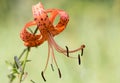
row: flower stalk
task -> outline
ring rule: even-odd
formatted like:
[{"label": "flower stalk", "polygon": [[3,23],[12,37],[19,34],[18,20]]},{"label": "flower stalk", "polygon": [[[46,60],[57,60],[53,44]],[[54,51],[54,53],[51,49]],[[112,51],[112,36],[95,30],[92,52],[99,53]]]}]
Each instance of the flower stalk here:
[{"label": "flower stalk", "polygon": [[28,56],[30,51],[30,47],[28,47],[26,51],[27,51],[26,54],[26,55],[23,62],[22,70],[20,74],[19,81],[19,83],[21,83],[21,82],[23,78],[25,68]]}]

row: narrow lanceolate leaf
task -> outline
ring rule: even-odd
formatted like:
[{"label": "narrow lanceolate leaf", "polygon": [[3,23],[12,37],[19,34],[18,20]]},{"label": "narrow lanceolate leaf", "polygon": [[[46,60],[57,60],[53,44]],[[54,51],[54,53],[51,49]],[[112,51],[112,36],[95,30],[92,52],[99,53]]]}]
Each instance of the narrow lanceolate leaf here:
[{"label": "narrow lanceolate leaf", "polygon": [[14,57],[15,64],[18,70],[19,68],[21,73],[22,72],[22,68],[19,60],[17,56],[14,56]]}]

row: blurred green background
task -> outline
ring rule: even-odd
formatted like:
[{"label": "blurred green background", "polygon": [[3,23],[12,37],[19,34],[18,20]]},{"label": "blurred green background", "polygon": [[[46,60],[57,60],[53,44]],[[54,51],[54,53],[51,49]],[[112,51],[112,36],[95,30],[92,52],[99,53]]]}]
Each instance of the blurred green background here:
[{"label": "blurred green background", "polygon": [[[82,63],[79,67],[77,60],[69,59],[61,54],[55,52],[56,58],[62,74],[62,78],[60,79],[59,80],[57,69],[53,72],[52,71],[49,65],[45,74],[47,81],[46,83],[119,83],[120,81],[120,0],[0,0],[0,83],[8,83],[7,73],[8,75],[9,73],[8,67],[5,62],[6,60],[12,62],[15,55],[19,56],[25,47],[22,40],[20,39],[19,34],[21,30],[27,22],[33,20],[32,13],[31,9],[32,5],[36,4],[41,1],[46,9],[51,8],[57,8],[62,9],[66,11],[69,13],[70,19],[69,23],[67,27],[62,33],[55,37],[56,42],[63,48],[67,45],[70,49],[74,49],[78,47],[82,44],[83,44],[87,45],[84,51],[84,55],[82,58]],[[31,83],[30,81],[31,79],[35,81],[37,83],[45,83],[42,78],[40,74],[41,72],[44,68],[46,62],[48,49],[47,47],[47,43],[46,42],[37,48],[33,48],[30,53],[29,58],[33,62],[27,63],[26,68],[27,73],[28,71],[28,75],[27,77],[23,83]],[[71,55],[75,56],[78,54],[76,53]],[[16,79],[14,83],[18,83]]]}]

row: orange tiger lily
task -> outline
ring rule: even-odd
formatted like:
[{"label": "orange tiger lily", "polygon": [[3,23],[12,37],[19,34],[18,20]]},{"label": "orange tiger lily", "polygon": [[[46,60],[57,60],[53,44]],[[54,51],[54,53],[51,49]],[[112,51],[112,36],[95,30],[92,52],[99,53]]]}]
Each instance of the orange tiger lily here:
[{"label": "orange tiger lily", "polygon": [[[59,74],[60,79],[61,77],[61,73],[54,55],[54,47],[59,53],[63,53],[66,56],[72,58],[78,58],[76,57],[69,56],[69,53],[73,53],[80,50],[83,52],[83,48],[85,48],[85,45],[82,45],[78,48],[74,50],[69,50],[67,46],[66,45],[66,49],[64,49],[57,44],[54,39],[54,35],[55,36],[62,32],[66,27],[69,20],[69,16],[68,15],[65,11],[58,9],[49,9],[45,10],[42,4],[40,3],[37,4],[32,7],[32,9],[34,20],[29,22],[28,22],[22,30],[20,34],[21,39],[24,41],[24,45],[28,47],[36,47],[40,45],[44,42],[47,41],[48,43],[48,56],[47,61],[45,67],[45,68],[41,73],[44,80],[45,81],[47,80],[44,77],[44,73],[46,69],[48,64],[49,59],[50,55],[54,61],[56,66],[57,66]],[[27,31],[27,29],[35,25],[36,25],[39,31],[39,34],[34,34]],[[57,15],[61,16],[60,17],[59,21],[57,25],[54,25],[53,23]],[[80,65],[80,55],[78,55],[79,63]],[[47,15],[50,13],[50,16]]]}]

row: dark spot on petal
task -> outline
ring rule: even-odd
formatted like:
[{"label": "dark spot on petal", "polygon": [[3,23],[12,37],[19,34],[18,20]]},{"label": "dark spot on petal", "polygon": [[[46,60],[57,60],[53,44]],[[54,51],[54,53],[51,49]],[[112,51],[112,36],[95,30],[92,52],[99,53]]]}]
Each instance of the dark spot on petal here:
[{"label": "dark spot on petal", "polygon": [[43,18],[41,18],[41,21],[43,21]]},{"label": "dark spot on petal", "polygon": [[44,26],[47,24],[43,23]]},{"label": "dark spot on petal", "polygon": [[37,19],[38,18],[34,18],[35,22]]}]

